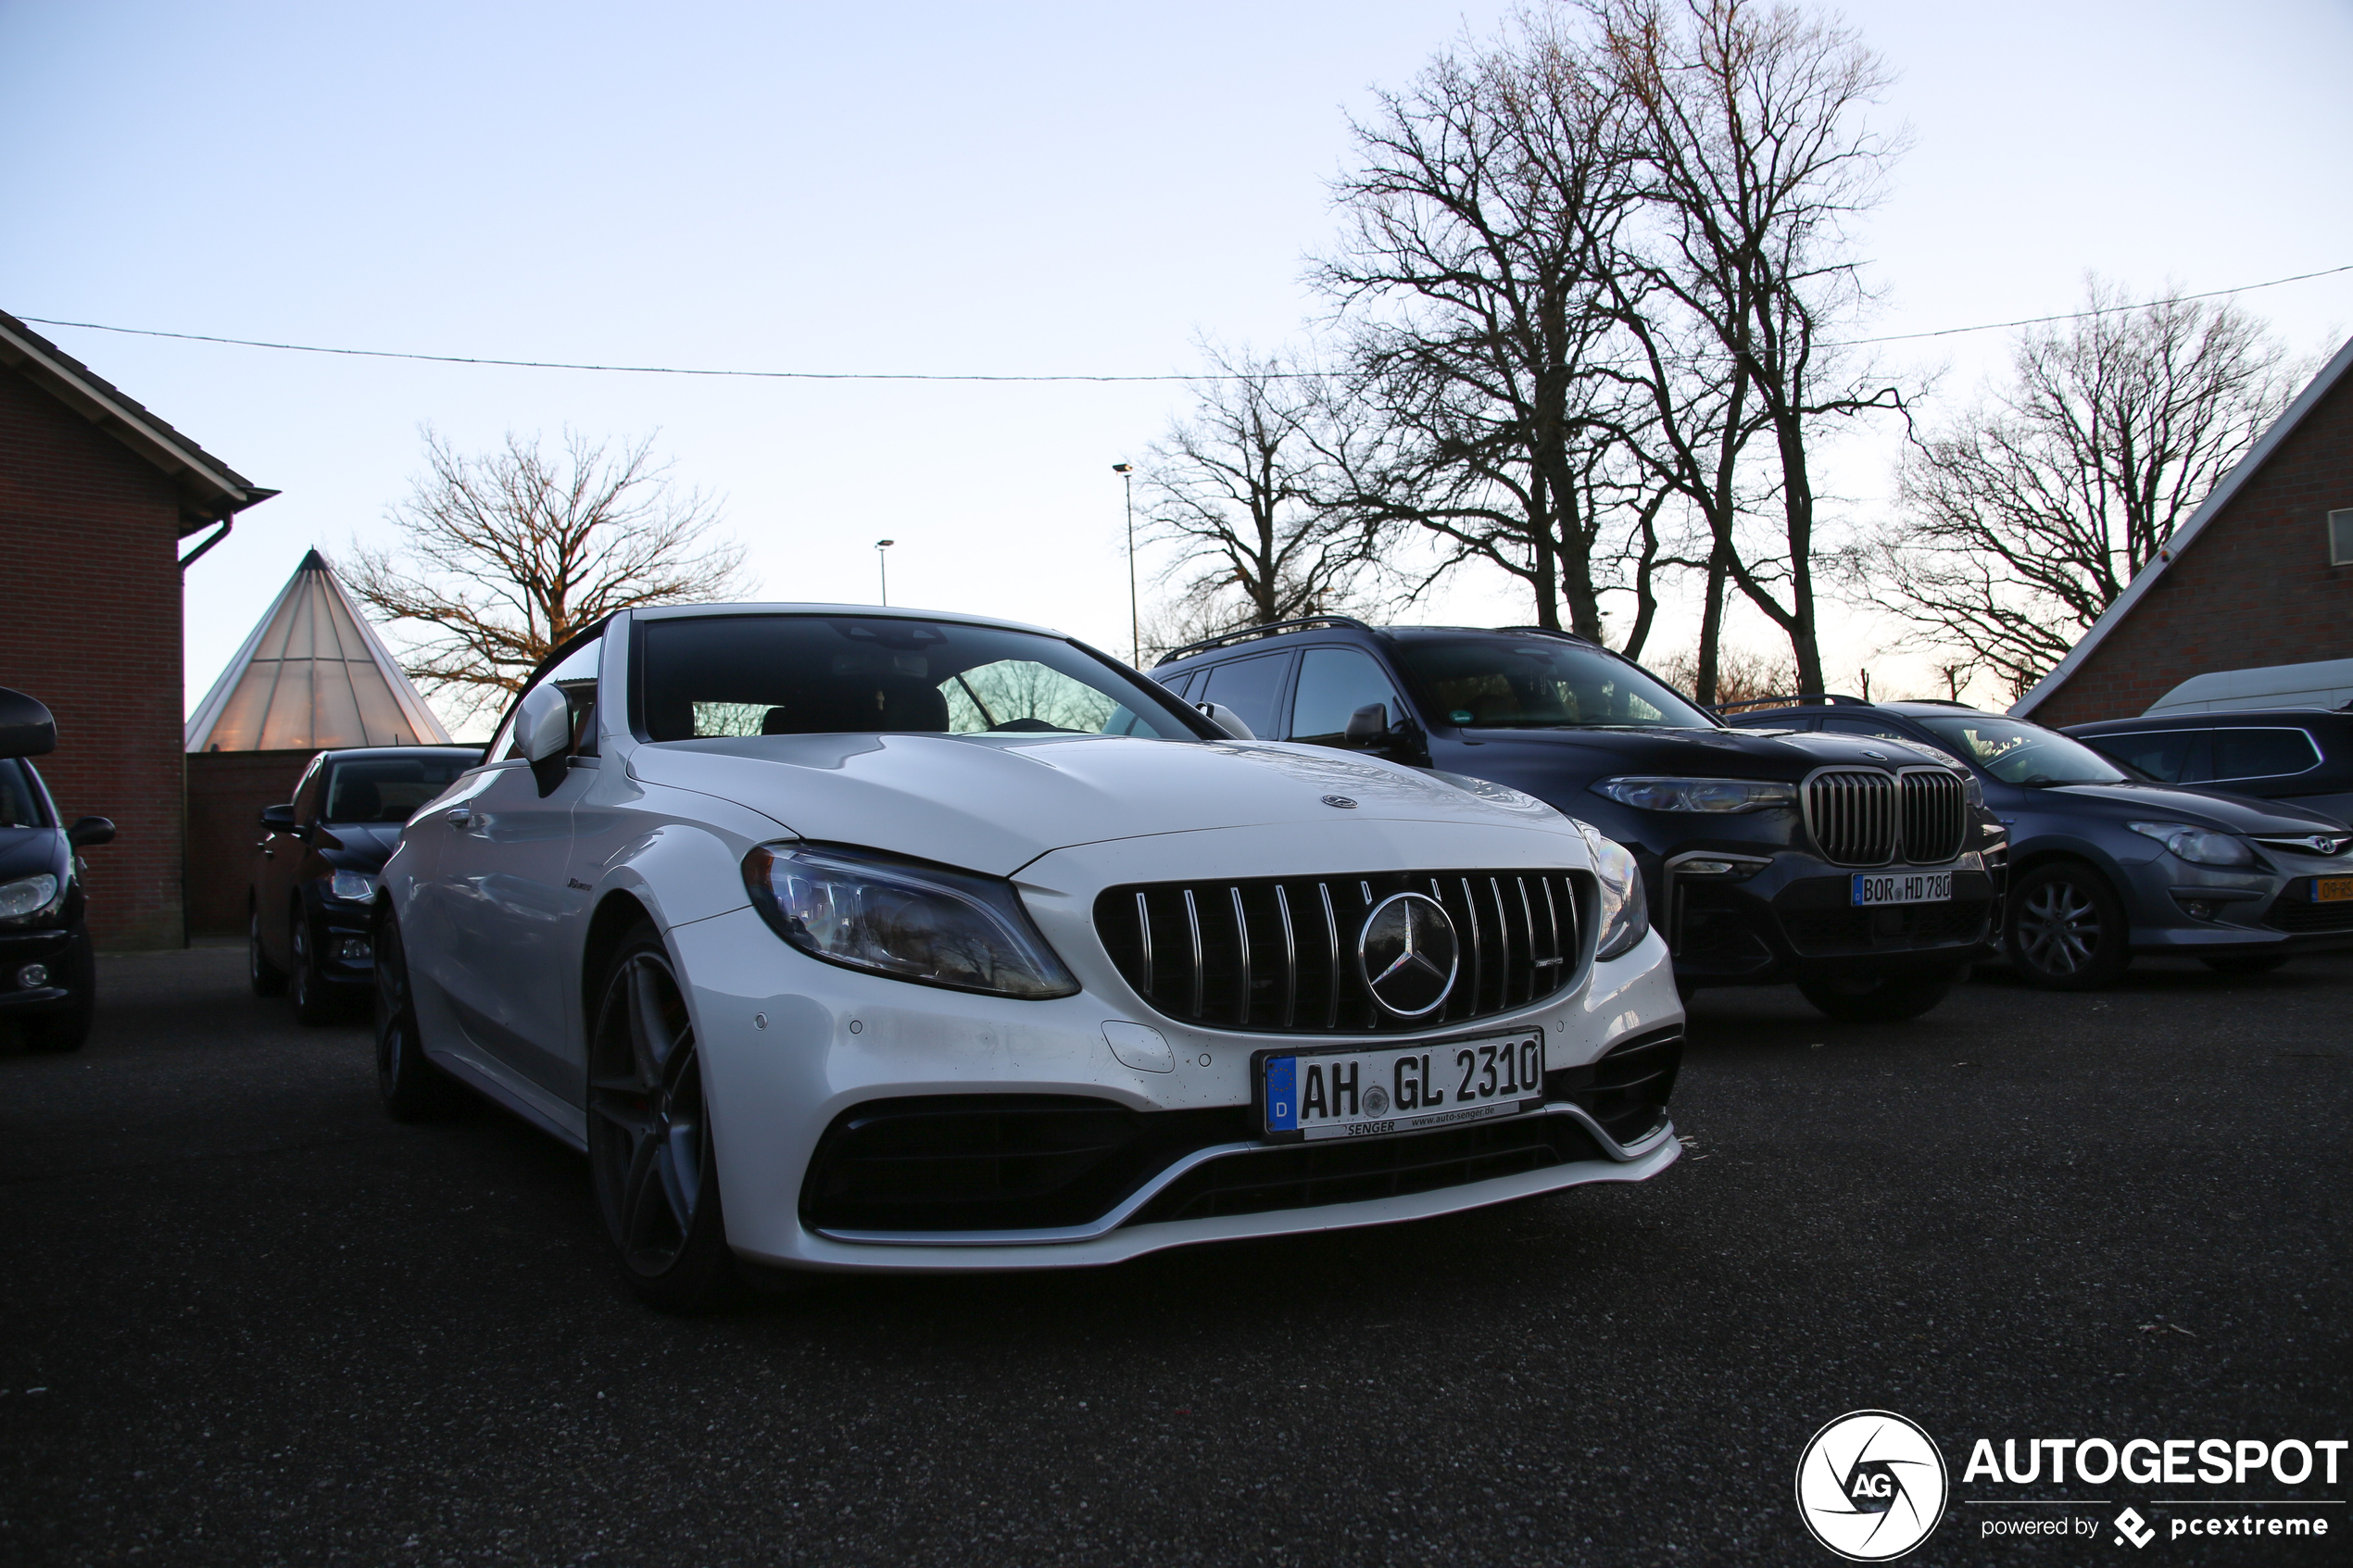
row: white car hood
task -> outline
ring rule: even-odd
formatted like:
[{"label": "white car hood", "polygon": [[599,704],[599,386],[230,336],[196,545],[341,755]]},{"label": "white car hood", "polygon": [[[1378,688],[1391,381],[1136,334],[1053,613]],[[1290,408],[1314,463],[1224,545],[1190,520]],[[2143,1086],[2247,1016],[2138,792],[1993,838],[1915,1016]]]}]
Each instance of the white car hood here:
[{"label": "white car hood", "polygon": [[[1401,820],[1517,827],[1569,825],[1547,805],[1501,786],[1466,780],[1457,784],[1394,764],[1303,746],[1062,735],[950,735],[892,734],[738,737],[641,745],[627,753],[628,771],[639,781],[715,796],[760,811],[799,837],[862,846],[1004,876],[1055,848],[1149,835],[1296,823],[1326,827],[1340,820]],[[1353,809],[1327,804],[1327,795],[1353,800]]]}]

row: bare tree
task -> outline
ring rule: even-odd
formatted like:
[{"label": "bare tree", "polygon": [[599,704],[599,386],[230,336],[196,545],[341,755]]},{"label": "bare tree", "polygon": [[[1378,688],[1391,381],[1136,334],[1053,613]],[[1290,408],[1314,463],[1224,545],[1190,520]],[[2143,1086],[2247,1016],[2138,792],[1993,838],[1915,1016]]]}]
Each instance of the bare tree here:
[{"label": "bare tree", "polygon": [[1716,692],[1705,699],[1696,695],[1701,662],[1697,650],[1680,652],[1648,667],[1652,672],[1684,695],[1707,705],[1741,703],[1770,696],[1789,696],[1800,692],[1793,661],[1787,655],[1770,656],[1729,645],[1717,649]]},{"label": "bare tree", "polygon": [[2275,420],[2303,377],[2259,321],[2234,305],[2160,297],[2140,305],[2095,279],[2088,289],[2088,315],[2069,326],[2027,332],[2016,346],[2009,383],[1948,427],[1916,443],[1900,477],[1900,517],[1869,558],[1869,598],[1930,631],[1957,671],[1983,668],[2016,696],[2049,671],[2132,580],[2164,550],[2175,529]]},{"label": "bare tree", "polygon": [[1233,354],[1211,348],[1211,374],[1193,386],[1196,408],[1156,445],[1143,472],[1148,538],[1176,546],[1163,579],[1180,579],[1177,619],[1201,635],[1338,609],[1345,604],[1374,562],[1377,525],[1327,505],[1325,495],[1348,463],[1349,413],[1323,377],[1301,371],[1288,357]]},{"label": "bare tree", "polygon": [[428,470],[387,514],[402,537],[393,548],[354,547],[340,573],[363,603],[421,633],[402,658],[405,671],[447,700],[461,720],[515,692],[551,651],[578,632],[614,611],[643,606],[734,596],[744,551],[740,544],[711,538],[717,507],[698,491],[675,489],[647,439],[620,447],[568,432],[561,454],[547,455],[538,440],[509,435],[499,451],[467,455],[427,429]]},{"label": "bare tree", "polygon": [[[1622,279],[1621,320],[1643,349],[1658,436],[1643,446],[1705,521],[1711,533],[1709,628],[1720,628],[1720,585],[1727,579],[1789,636],[1801,686],[1821,690],[1815,573],[1819,533],[1811,446],[1826,420],[1896,405],[1892,391],[1870,392],[1841,375],[1821,332],[1859,300],[1856,262],[1843,222],[1874,204],[1897,144],[1861,120],[1887,80],[1877,57],[1844,26],[1757,0],[1588,0],[1616,97],[1625,104],[1637,150],[1643,224],[1624,230],[1613,276]],[[1750,432],[1768,439],[1772,465],[1760,488],[1778,503],[1772,544],[1755,552],[1740,537],[1741,503],[1732,491]],[[1712,685],[1704,646],[1701,684]]]},{"label": "bare tree", "polygon": [[1381,94],[1379,113],[1354,127],[1358,165],[1335,186],[1349,226],[1341,243],[1313,274],[1354,332],[1355,395],[1370,408],[1385,437],[1351,468],[1341,504],[1358,517],[1426,528],[1442,546],[1438,572],[1481,561],[1527,583],[1538,623],[1602,638],[1602,598],[1630,563],[1638,591],[1637,638],[1649,628],[1661,490],[1627,445],[1627,428],[1647,416],[1606,364],[1616,326],[1606,273],[1631,194],[1611,85],[1548,13],[1526,12],[1489,48],[1441,55],[1406,91]]}]

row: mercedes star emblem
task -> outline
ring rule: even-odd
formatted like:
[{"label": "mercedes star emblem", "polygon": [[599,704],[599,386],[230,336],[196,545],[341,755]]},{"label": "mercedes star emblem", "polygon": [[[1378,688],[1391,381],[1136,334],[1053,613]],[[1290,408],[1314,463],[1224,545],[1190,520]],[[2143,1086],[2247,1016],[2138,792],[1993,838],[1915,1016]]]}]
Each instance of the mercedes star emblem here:
[{"label": "mercedes star emblem", "polygon": [[1436,899],[1419,893],[1400,893],[1382,900],[1365,918],[1357,941],[1358,970],[1372,996],[1384,1010],[1402,1019],[1423,1017],[1440,1009],[1450,994],[1459,968],[1459,944],[1452,918]]}]

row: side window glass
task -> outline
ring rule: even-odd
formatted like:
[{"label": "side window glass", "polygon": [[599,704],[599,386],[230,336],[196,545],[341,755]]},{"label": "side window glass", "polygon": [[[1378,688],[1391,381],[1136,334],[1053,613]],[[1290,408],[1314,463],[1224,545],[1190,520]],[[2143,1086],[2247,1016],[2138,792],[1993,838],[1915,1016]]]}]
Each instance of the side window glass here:
[{"label": "side window glass", "polygon": [[[574,650],[534,685],[553,682],[565,695],[570,708],[573,755],[595,755],[596,712],[598,671],[602,654],[601,636]],[[485,756],[492,760],[521,760],[522,753],[514,732],[521,707],[520,698],[510,710]]]},{"label": "side window glass", "polygon": [[1291,657],[1287,653],[1242,659],[1214,667],[1209,671],[1203,688],[1194,696],[1194,701],[1219,704],[1234,711],[1255,735],[1269,736],[1276,733],[1275,707]]},{"label": "side window glass", "polygon": [[0,759],[0,828],[31,828],[44,825],[39,801],[22,763],[11,759]]},{"label": "side window glass", "polygon": [[1165,686],[1180,698],[1184,698],[1195,677],[1191,671],[1171,674],[1164,678],[1158,677]]},{"label": "side window glass", "polygon": [[2180,730],[2130,734],[2109,734],[2087,738],[2092,747],[2116,761],[2162,782],[2177,784],[2191,778],[2192,755],[2203,734],[2196,731]]},{"label": "side window glass", "polygon": [[2210,775],[2215,782],[2289,775],[2315,768],[2321,760],[2309,737],[2300,730],[2274,728],[2221,729],[2213,733],[2213,762]]},{"label": "side window glass", "polygon": [[1358,649],[1343,647],[1317,647],[1304,651],[1292,709],[1290,739],[1337,747],[1345,744],[1345,730],[1351,715],[1358,709],[1371,703],[1384,704],[1392,725],[1404,716],[1390,683],[1374,659]]}]

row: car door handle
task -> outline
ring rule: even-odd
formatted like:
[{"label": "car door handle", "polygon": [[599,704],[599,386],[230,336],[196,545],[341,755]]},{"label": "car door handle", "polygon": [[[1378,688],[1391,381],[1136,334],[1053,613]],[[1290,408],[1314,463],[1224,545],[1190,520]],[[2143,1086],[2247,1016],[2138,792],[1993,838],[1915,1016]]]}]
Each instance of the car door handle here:
[{"label": "car door handle", "polygon": [[447,810],[445,814],[446,821],[453,827],[463,828],[471,823],[472,814],[470,807],[461,806]]}]

